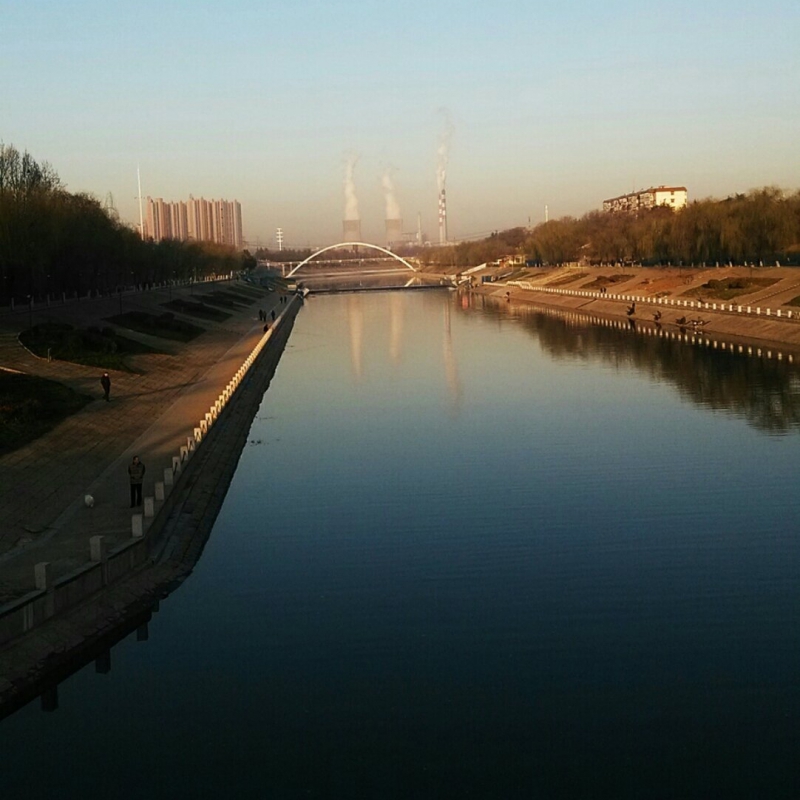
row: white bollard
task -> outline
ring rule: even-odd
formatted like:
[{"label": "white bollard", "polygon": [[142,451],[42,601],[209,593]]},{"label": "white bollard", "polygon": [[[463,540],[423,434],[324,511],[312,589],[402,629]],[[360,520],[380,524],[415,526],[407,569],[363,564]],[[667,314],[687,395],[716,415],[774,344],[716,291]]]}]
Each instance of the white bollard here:
[{"label": "white bollard", "polygon": [[187,446],[181,446],[180,451],[180,462],[184,462],[188,459],[188,455],[189,451]]},{"label": "white bollard", "polygon": [[154,515],[154,498],[150,496],[144,498],[144,518],[152,518]]},{"label": "white bollard", "polygon": [[181,471],[181,461],[179,456],[173,456],[172,461],[172,469],[174,474],[179,475]]},{"label": "white bollard", "polygon": [[173,472],[171,468],[165,468],[163,472],[164,476],[164,480],[165,490],[168,491],[173,486],[174,482],[173,476]]},{"label": "white bollard", "polygon": [[155,500],[160,501],[165,501],[165,489],[163,481],[159,481],[154,484],[154,488]]},{"label": "white bollard", "polygon": [[143,518],[142,514],[133,514],[131,520],[131,527],[132,537],[137,538],[141,538],[143,535]]}]

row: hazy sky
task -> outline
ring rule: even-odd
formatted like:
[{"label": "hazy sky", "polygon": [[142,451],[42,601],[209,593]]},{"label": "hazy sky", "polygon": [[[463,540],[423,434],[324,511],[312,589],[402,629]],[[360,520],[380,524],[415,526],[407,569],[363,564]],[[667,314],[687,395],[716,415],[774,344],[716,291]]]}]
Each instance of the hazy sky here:
[{"label": "hazy sky", "polygon": [[800,188],[800,2],[796,0],[525,0],[496,0],[488,4],[450,0],[346,0],[226,1],[0,0],[0,139],[52,164],[71,190],[90,192],[102,200],[110,191],[124,220],[138,222],[136,167],[141,166],[142,194],[177,201],[191,195],[241,200],[246,240],[268,246],[281,225],[287,246],[322,245],[340,241],[345,208],[343,182],[348,157],[359,156],[353,172],[364,238],[382,243],[385,202],[381,177],[390,168],[406,230],[415,229],[419,211],[425,232],[437,238],[437,146],[449,120],[451,125],[447,187],[450,235],[459,238],[542,220],[546,203],[551,218],[593,210],[606,198],[648,185],[686,184],[691,198],[725,195],[763,185]]}]

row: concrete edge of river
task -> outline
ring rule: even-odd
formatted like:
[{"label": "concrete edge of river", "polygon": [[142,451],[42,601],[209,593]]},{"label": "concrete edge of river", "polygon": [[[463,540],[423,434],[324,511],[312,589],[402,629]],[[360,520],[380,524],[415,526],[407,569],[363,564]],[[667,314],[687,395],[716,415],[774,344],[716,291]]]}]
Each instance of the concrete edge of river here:
[{"label": "concrete edge of river", "polygon": [[[253,419],[283,353],[302,301],[294,297],[245,362],[248,367],[197,443],[176,474],[174,486],[144,532],[111,553],[98,552],[96,561],[86,564],[73,575],[62,577],[60,600],[56,602],[57,582],[4,607],[7,616],[15,615],[25,631],[13,637],[14,623],[6,632],[6,643],[0,646],[0,720],[42,693],[52,707],[56,684],[100,654],[110,664],[110,646],[147,621],[160,600],[182,583],[200,558],[235,471]],[[109,567],[115,555],[119,566]]]},{"label": "concrete edge of river", "polygon": [[[588,322],[595,318],[623,320],[626,325],[632,325],[645,332],[653,332],[673,338],[685,337],[687,341],[701,337],[703,341],[734,344],[746,352],[748,345],[763,349],[763,354],[794,361],[800,354],[800,309],[787,305],[788,296],[800,293],[800,272],[786,268],[771,270],[782,277],[775,286],[732,301],[704,300],[687,296],[659,296],[652,291],[667,274],[649,268],[640,272],[648,277],[629,280],[629,285],[605,293],[580,287],[588,279],[585,271],[569,286],[569,270],[549,274],[560,286],[539,285],[529,281],[499,281],[482,284],[471,290],[500,300],[558,309],[586,317]],[[710,269],[696,272],[692,283],[699,284],[711,275],[719,276],[720,272]],[[634,315],[628,313],[632,303],[636,303]],[[680,324],[682,319],[699,321],[695,326],[690,321]]]}]

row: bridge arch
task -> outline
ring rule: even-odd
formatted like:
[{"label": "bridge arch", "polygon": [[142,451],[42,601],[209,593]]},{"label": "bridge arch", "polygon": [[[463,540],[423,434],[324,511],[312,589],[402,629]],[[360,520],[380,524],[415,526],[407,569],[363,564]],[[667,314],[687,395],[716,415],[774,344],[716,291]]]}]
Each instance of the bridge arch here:
[{"label": "bridge arch", "polygon": [[401,263],[407,268],[413,272],[419,271],[407,261],[398,255],[387,249],[373,244],[361,242],[343,242],[336,244],[327,246],[317,251],[294,267],[285,277],[290,278],[303,266],[319,255],[333,249],[358,246],[373,249],[392,257]]}]

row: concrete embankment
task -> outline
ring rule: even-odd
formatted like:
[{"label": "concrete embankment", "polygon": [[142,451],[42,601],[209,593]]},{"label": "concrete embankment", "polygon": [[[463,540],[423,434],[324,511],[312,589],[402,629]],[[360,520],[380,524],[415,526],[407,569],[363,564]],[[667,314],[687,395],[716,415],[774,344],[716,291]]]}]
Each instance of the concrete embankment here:
[{"label": "concrete embankment", "polygon": [[[483,284],[472,290],[505,300],[557,308],[583,315],[627,320],[643,326],[657,324],[661,330],[688,335],[698,334],[734,344],[767,348],[793,360],[800,356],[800,308],[791,304],[800,294],[800,270],[788,268],[756,269],[755,274],[761,283],[730,299],[717,299],[707,287],[709,282],[730,279],[749,280],[751,271],[743,267],[723,269],[665,270],[646,268],[587,269],[571,268],[545,272],[535,272],[520,279]],[[599,280],[609,280],[603,291],[594,284]],[[628,313],[634,303],[634,314]]]},{"label": "concrete embankment", "polygon": [[48,582],[45,569],[42,586],[26,596],[5,606],[0,613],[0,652],[0,717],[19,707],[108,647],[130,629],[131,621],[145,619],[155,604],[186,578],[201,554],[234,473],[252,421],[282,355],[302,301],[296,297],[286,304],[272,329],[263,335],[220,395],[220,402],[209,410],[203,433],[198,419],[194,446],[183,446],[173,477],[173,487],[158,504],[149,525],[143,525],[142,536],[133,536],[110,552],[95,539],[94,560],[57,580]]}]

